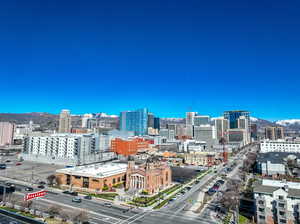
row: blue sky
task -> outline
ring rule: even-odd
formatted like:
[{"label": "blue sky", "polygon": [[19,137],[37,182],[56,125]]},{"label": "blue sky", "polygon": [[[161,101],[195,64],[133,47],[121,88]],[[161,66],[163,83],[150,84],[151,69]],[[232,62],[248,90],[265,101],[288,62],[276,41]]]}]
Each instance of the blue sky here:
[{"label": "blue sky", "polygon": [[64,108],[68,108],[74,113],[97,112],[101,111],[116,114],[123,110],[147,107],[156,114],[163,117],[173,117],[184,116],[185,111],[191,110],[218,117],[224,110],[237,109],[251,110],[253,116],[270,119],[299,118],[300,106],[299,102],[300,90],[300,1],[255,0],[247,1],[242,0],[224,1],[174,0],[130,1],[118,0],[102,1],[62,1],[51,0],[32,1],[1,1],[0,8],[0,91],[1,99],[0,112],[20,112],[43,111],[57,113]]}]

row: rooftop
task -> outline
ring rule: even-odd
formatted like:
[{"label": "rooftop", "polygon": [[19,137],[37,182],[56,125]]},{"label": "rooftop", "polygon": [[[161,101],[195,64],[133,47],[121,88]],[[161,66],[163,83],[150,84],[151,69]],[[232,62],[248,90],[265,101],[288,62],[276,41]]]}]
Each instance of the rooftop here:
[{"label": "rooftop", "polygon": [[285,158],[286,158],[291,155],[293,155],[300,159],[300,153],[284,152],[269,152],[267,153],[262,153],[258,154],[257,159],[257,161],[261,163],[264,162],[270,161],[272,163],[283,163]]},{"label": "rooftop", "polygon": [[99,164],[94,164],[90,165],[73,167],[71,168],[67,168],[56,170],[56,173],[61,173],[73,175],[88,177],[99,178],[103,178],[115,175],[121,174],[126,172],[127,168],[127,164],[121,163],[97,163]]}]

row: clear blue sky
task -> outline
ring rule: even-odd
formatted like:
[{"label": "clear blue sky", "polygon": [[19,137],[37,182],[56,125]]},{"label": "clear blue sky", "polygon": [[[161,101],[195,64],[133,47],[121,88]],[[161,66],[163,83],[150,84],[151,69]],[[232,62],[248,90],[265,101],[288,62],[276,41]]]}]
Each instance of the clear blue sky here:
[{"label": "clear blue sky", "polygon": [[0,112],[20,112],[43,111],[57,113],[64,108],[68,108],[74,113],[97,112],[101,111],[117,114],[122,110],[135,109],[145,106],[158,115],[164,117],[172,117],[183,116],[188,109],[218,117],[224,110],[237,109],[250,110],[254,116],[271,119],[292,118],[300,118],[300,1],[254,0],[212,1],[190,0],[154,0],[148,1],[114,0],[104,1],[98,0],[66,1],[62,0],[18,1],[11,0],[0,2],[0,96]]}]

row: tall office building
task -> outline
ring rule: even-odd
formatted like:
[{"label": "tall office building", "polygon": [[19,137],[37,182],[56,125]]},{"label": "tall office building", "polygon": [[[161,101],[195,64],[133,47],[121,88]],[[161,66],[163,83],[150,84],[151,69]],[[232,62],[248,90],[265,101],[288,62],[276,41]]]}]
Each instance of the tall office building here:
[{"label": "tall office building", "polygon": [[226,138],[227,135],[226,134],[229,127],[229,124],[227,119],[221,118],[217,118],[214,120],[216,131],[216,138],[219,140],[221,140],[221,138]]},{"label": "tall office building", "polygon": [[13,142],[14,128],[14,124],[7,122],[0,122],[0,146],[11,145]]},{"label": "tall office building", "polygon": [[148,113],[148,127],[154,128],[154,114],[152,113]]},{"label": "tall office building", "polygon": [[82,128],[87,128],[88,122],[89,119],[93,118],[93,114],[84,114],[81,120],[82,120]]},{"label": "tall office building", "polygon": [[265,130],[265,138],[271,140],[284,139],[284,131],[283,127],[266,127]]},{"label": "tall office building", "polygon": [[229,127],[230,129],[234,129],[239,128],[238,125],[238,119],[243,116],[244,116],[247,121],[248,119],[248,127],[250,131],[250,112],[246,111],[243,111],[239,110],[237,111],[225,111],[224,114],[224,118],[228,120],[229,122]]},{"label": "tall office building", "polygon": [[141,109],[139,109],[135,111],[129,111],[121,112],[120,115],[120,130],[125,131],[134,131],[135,135],[146,135],[148,131],[148,110],[145,108]]},{"label": "tall office building", "polygon": [[213,145],[214,144],[216,139],[215,132],[215,127],[210,125],[203,125],[201,126],[194,126],[194,139],[198,141],[205,141],[208,149],[211,149]]},{"label": "tall office building", "polygon": [[197,113],[195,112],[186,112],[186,123],[187,127],[189,125],[194,125],[194,117],[195,117]]},{"label": "tall office building", "polygon": [[156,129],[160,130],[160,118],[158,117],[154,117],[154,129]]},{"label": "tall office building", "polygon": [[60,114],[59,121],[59,127],[58,132],[61,133],[70,133],[71,131],[71,119],[70,110],[62,110]]},{"label": "tall office building", "polygon": [[235,129],[245,130],[244,133],[245,137],[246,138],[242,141],[246,144],[250,143],[251,139],[250,137],[251,129],[250,112],[248,111],[236,110],[238,111],[225,111],[224,114],[224,118],[228,120],[229,122],[229,128],[232,132]]},{"label": "tall office building", "polygon": [[195,126],[208,125],[210,124],[210,118],[209,116],[197,115],[195,116],[194,117],[194,124]]}]

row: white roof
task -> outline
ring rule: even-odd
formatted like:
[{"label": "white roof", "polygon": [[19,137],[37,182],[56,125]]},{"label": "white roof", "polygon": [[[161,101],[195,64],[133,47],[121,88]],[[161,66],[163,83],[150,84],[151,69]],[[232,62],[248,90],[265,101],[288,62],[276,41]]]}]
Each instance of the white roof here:
[{"label": "white roof", "polygon": [[69,168],[67,168],[56,170],[56,173],[61,173],[73,175],[88,177],[98,178],[102,178],[109,177],[115,175],[121,174],[126,172],[127,168],[127,164],[119,163],[98,163],[100,164],[95,164],[84,166],[80,166]]}]

